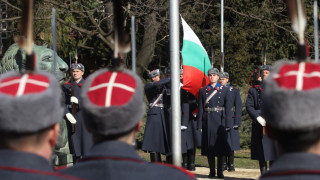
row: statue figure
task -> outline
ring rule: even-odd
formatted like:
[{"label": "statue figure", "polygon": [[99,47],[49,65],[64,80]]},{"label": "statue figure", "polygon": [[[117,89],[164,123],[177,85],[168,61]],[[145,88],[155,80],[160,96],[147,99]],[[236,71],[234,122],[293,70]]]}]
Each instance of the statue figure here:
[{"label": "statue figure", "polygon": [[[5,53],[3,57],[0,61],[0,74],[10,71],[18,71],[24,67],[26,53],[22,51],[16,43],[13,43],[8,49]],[[67,130],[66,123],[64,119],[62,119],[59,124],[60,124],[60,132],[57,145],[55,149],[55,155],[53,158],[53,165],[57,166],[72,163],[72,156],[69,151],[68,144]],[[33,49],[36,55],[37,60],[36,69],[43,71],[52,72],[53,60],[53,50],[48,48],[45,46],[39,46],[34,44]],[[65,83],[66,73],[68,70],[68,65],[58,56],[56,56],[57,59],[56,70],[55,74],[60,84]]]},{"label": "statue figure", "polygon": [[[9,71],[18,71],[24,66],[25,56],[25,52],[21,53],[21,51],[16,43],[12,44],[5,53],[2,60],[0,62],[0,74],[2,74]],[[43,46],[33,45],[33,49],[37,57],[37,64],[36,69],[39,70],[50,72],[52,71],[53,61],[53,50],[50,49],[45,46]],[[66,77],[66,73],[68,69],[68,65],[58,56],[56,56],[57,58],[56,73],[55,73],[57,78],[60,83],[64,83],[64,81]]]}]

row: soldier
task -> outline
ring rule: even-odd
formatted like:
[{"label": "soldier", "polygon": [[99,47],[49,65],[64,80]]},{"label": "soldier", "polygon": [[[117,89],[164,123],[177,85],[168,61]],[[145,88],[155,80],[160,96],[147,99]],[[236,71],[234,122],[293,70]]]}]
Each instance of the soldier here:
[{"label": "soldier", "polygon": [[61,94],[60,85],[54,76],[45,72],[35,72],[28,74],[21,74],[18,72],[11,72],[1,75],[0,80],[0,132],[0,175],[1,179],[74,179],[76,178],[58,173],[55,173],[49,163],[54,148],[56,144],[59,131],[59,122],[63,115],[64,109],[61,100]]},{"label": "soldier", "polygon": [[267,161],[271,162],[276,159],[277,155],[277,150],[274,141],[268,138],[265,132],[265,127],[266,123],[265,119],[261,116],[261,112],[260,108],[262,103],[261,96],[264,86],[264,80],[269,76],[271,67],[268,65],[262,65],[261,70],[262,82],[250,88],[248,94],[246,102],[246,109],[252,120],[252,124],[251,147],[251,159],[260,161],[259,163],[261,174],[267,171]]},{"label": "soldier", "polygon": [[229,98],[227,98],[231,101],[232,109],[232,119],[227,119],[227,121],[232,121],[232,125],[229,133],[228,134],[228,142],[230,143],[231,151],[231,155],[226,157],[225,158],[224,166],[224,170],[233,171],[235,171],[234,164],[234,151],[236,150],[240,150],[240,143],[239,128],[241,124],[242,108],[242,102],[240,94],[240,91],[236,88],[228,84],[229,80],[229,74],[226,72],[221,72],[220,75],[220,79],[219,81],[222,86],[224,86],[228,87],[229,92],[228,94]]},{"label": "soldier", "polygon": [[157,162],[155,161],[161,162],[161,154],[166,154],[169,150],[168,134],[167,123],[165,117],[166,116],[164,110],[163,98],[165,91],[165,85],[169,83],[171,79],[166,79],[160,80],[160,71],[161,70],[157,69],[150,72],[149,75],[153,82],[147,84],[144,89],[147,98],[149,103],[149,110],[147,116],[147,118],[144,135],[142,146],[142,150],[150,153],[150,158],[151,162]]},{"label": "soldier", "polygon": [[320,111],[318,110],[320,98],[320,78],[319,80],[320,67],[319,63],[309,62],[282,61],[277,63],[273,68],[269,78],[266,81],[263,96],[262,114],[265,118],[267,122],[266,129],[269,136],[276,141],[280,151],[280,157],[273,163],[268,172],[262,175],[261,179],[271,180],[298,179],[303,179],[314,180],[320,178],[320,123],[319,119],[320,115]]},{"label": "soldier", "polygon": [[224,116],[230,117],[231,112],[231,108],[230,103],[227,99],[228,88],[221,86],[219,82],[219,70],[215,68],[208,69],[208,75],[210,84],[205,87],[200,88],[199,95],[199,100],[198,107],[199,105],[198,120],[198,128],[202,128],[202,155],[207,156],[210,170],[209,178],[214,178],[216,174],[215,173],[215,156],[219,157],[218,158],[217,167],[217,174],[218,178],[224,178],[223,171],[223,156],[227,156],[230,155],[231,151],[227,141],[227,132],[232,128],[231,121],[227,121]]},{"label": "soldier", "polygon": [[127,179],[195,179],[194,175],[186,171],[182,168],[169,166],[169,167],[164,164],[157,164],[149,163],[140,158],[132,145],[142,124],[142,119],[145,112],[145,104],[143,100],[143,87],[140,78],[129,70],[121,70],[113,71],[106,69],[102,69],[89,76],[83,86],[83,90],[81,93],[81,107],[84,115],[86,127],[93,133],[94,145],[91,149],[86,158],[79,160],[82,161],[70,168],[62,172],[89,179],[108,179],[112,180]]},{"label": "soldier", "polygon": [[93,143],[91,134],[89,134],[84,125],[82,116],[80,112],[79,103],[79,99],[82,86],[84,81],[83,76],[85,70],[84,66],[80,63],[76,64],[71,64],[72,78],[70,82],[64,84],[62,88],[65,102],[66,106],[65,112],[66,119],[71,123],[67,123],[68,129],[68,134],[69,148],[74,157],[74,164],[78,160],[88,152]]},{"label": "soldier", "polygon": [[[196,113],[197,105],[195,96],[183,89],[181,89],[181,104],[182,108],[181,127],[182,133],[181,131],[182,153],[182,159],[183,157],[182,167],[183,167],[191,171],[195,171],[195,157],[196,147],[201,147],[201,133],[197,128]],[[181,68],[180,73],[180,79],[183,80],[183,71]]]}]

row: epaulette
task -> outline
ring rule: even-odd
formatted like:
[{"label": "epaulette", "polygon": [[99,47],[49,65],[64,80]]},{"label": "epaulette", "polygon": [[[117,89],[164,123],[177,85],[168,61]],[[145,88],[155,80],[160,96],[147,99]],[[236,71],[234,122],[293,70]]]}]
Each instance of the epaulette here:
[{"label": "epaulette", "polygon": [[165,166],[176,169],[182,172],[187,175],[191,178],[194,179],[195,177],[196,176],[192,173],[183,168],[170,164],[166,163],[155,162],[154,164],[162,165]]},{"label": "epaulette", "polygon": [[69,82],[65,82],[67,83],[64,83],[64,85],[68,85],[72,83]]}]

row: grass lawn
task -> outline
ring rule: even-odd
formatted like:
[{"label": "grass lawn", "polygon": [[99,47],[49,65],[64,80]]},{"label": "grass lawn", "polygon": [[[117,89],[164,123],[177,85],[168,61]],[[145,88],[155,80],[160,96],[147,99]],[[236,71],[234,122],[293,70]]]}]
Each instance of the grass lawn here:
[{"label": "grass lawn", "polygon": [[[259,167],[258,161],[250,159],[250,150],[248,149],[243,150],[235,151],[235,160],[234,158],[235,164],[235,168],[255,169],[256,169],[260,168]],[[199,166],[208,167],[208,164],[207,159],[205,156],[201,156],[201,150],[199,149],[197,149],[195,162],[196,166]],[[140,150],[137,150],[138,154],[144,159],[147,161],[150,161],[150,158],[149,153],[146,153]],[[162,161],[165,161],[166,159],[164,155],[162,155]]]}]

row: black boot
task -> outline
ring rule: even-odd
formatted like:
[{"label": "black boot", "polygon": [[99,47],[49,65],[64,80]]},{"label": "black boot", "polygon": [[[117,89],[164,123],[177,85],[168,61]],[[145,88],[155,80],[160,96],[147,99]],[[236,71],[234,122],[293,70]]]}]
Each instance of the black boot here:
[{"label": "black boot", "polygon": [[261,175],[264,174],[267,170],[267,162],[259,160],[259,164]]},{"label": "black boot", "polygon": [[171,164],[173,163],[172,155],[167,155],[166,158],[166,163]]},{"label": "black boot", "polygon": [[213,157],[206,157],[208,158],[208,162],[210,171],[208,178],[213,179],[215,176],[215,158]]},{"label": "black boot", "polygon": [[156,152],[150,152],[150,161],[152,162],[156,162],[157,161],[157,157]]},{"label": "black boot", "polygon": [[223,169],[222,167],[223,171],[224,171],[228,169],[227,162],[227,156],[223,156]]},{"label": "black boot", "polygon": [[228,157],[228,163],[227,161],[228,167],[228,171],[230,172],[231,171],[235,171],[234,164],[234,151],[231,151],[231,155],[229,156]]},{"label": "black boot", "polygon": [[156,153],[156,162],[162,162],[161,158],[161,154],[160,153]]},{"label": "black boot", "polygon": [[183,163],[182,161],[182,167],[186,169],[188,168],[188,162],[187,164],[188,160],[187,161],[188,158],[187,153],[183,153],[185,154],[182,154],[182,159]]},{"label": "black boot", "polygon": [[224,178],[223,171],[222,167],[223,169],[223,158],[224,160],[223,156],[219,156],[218,158],[217,165],[217,177],[220,178]]},{"label": "black boot", "polygon": [[188,155],[187,153],[188,157],[188,170],[193,171],[195,171],[195,149],[192,149],[187,151]]}]

